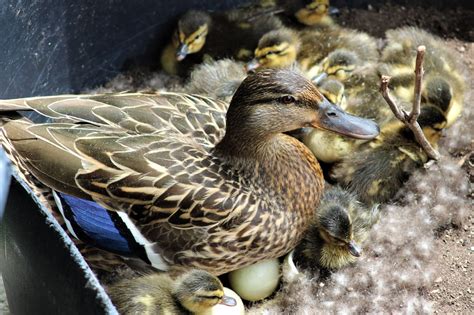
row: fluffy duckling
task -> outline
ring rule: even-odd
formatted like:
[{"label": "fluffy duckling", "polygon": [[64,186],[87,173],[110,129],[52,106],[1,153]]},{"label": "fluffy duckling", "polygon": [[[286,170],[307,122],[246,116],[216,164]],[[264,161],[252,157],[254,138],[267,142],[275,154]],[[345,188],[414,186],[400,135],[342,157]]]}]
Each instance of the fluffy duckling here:
[{"label": "fluffy duckling", "polygon": [[[333,168],[331,177],[354,193],[360,201],[368,204],[385,203],[393,198],[413,171],[423,165],[428,159],[426,154],[416,141],[410,129],[396,119],[383,126],[380,136],[375,140],[359,146],[355,152],[345,158]],[[435,147],[441,135],[442,130],[446,127],[446,117],[439,107],[429,104],[425,104],[421,107],[421,111],[418,121],[428,141]]]},{"label": "fluffy duckling", "polygon": [[210,311],[211,308],[219,303],[231,306],[235,306],[237,303],[235,299],[224,295],[224,289],[222,284],[218,278],[205,271],[199,270],[193,270],[183,275],[175,281],[167,273],[158,273],[130,279],[125,279],[108,287],[107,291],[121,315],[122,314],[204,314]]},{"label": "fluffy duckling", "polygon": [[[329,54],[339,50],[339,55],[347,51],[353,52],[349,57],[354,57],[346,71],[351,67],[351,72],[358,65],[364,62],[375,62],[378,57],[377,47],[374,39],[367,34],[346,29],[341,28],[337,29],[321,30],[310,29],[299,32],[285,28],[274,30],[262,36],[255,51],[255,59],[249,63],[249,68],[285,68],[297,62],[302,71],[306,72],[306,77],[311,78],[321,73],[320,64]],[[342,67],[346,59],[337,58],[338,54],[334,53],[330,60],[340,61]]]},{"label": "fluffy duckling", "polygon": [[192,94],[196,94],[205,95],[211,98],[223,100],[229,102],[240,84],[245,78],[247,74],[243,63],[228,59],[223,59],[219,60],[206,62],[195,67],[191,73],[188,81],[184,88],[184,92]]},{"label": "fluffy duckling", "polygon": [[[249,8],[242,8],[220,13],[211,13],[193,10],[189,11],[180,18],[171,43],[166,46],[162,53],[161,62],[163,69],[171,74],[186,75],[194,65],[206,60],[230,57],[247,60],[252,56],[252,52],[257,45],[258,41],[263,34],[282,26],[281,20],[272,14],[265,12],[254,12]],[[231,34],[232,41],[227,40]]]},{"label": "fluffy duckling", "polygon": [[377,222],[378,218],[378,206],[374,206],[370,210],[366,208],[357,200],[355,196],[339,187],[333,187],[326,191],[316,212],[315,216],[308,229],[303,240],[295,249],[295,256],[297,263],[307,268],[313,268],[316,266],[330,270],[339,269],[355,262],[362,252],[360,245],[367,239],[371,226]]},{"label": "fluffy duckling", "polygon": [[[382,125],[394,118],[393,114],[379,91],[380,79],[376,66],[371,63],[353,70],[343,83],[335,79],[327,79],[323,81],[321,91],[328,98],[334,100],[341,99],[335,103],[339,105],[344,109],[355,115],[374,120],[379,124]],[[302,140],[318,159],[326,163],[333,163],[338,162],[356,150],[359,145],[365,143],[365,141],[350,139],[346,137],[322,130],[312,129],[303,135]],[[325,90],[325,82],[331,82],[330,84],[334,85],[333,92]],[[407,108],[409,104],[401,103],[403,108]],[[340,84],[338,89],[336,81]]]},{"label": "fluffy duckling", "polygon": [[[464,99],[464,93],[465,89],[464,80],[457,62],[454,58],[455,54],[447,48],[442,39],[415,27],[404,27],[398,29],[387,31],[386,35],[387,39],[387,44],[382,53],[382,60],[381,72],[392,77],[390,86],[396,96],[409,102],[413,100],[414,71],[416,56],[416,50],[419,45],[426,45],[426,51],[424,61],[425,81],[428,85],[430,80],[436,80],[431,86],[436,85],[437,78],[443,78],[450,87],[451,99],[446,112],[447,124],[448,128],[458,118],[462,110]],[[432,97],[444,97],[444,95],[439,95],[432,93]],[[433,102],[440,102],[432,99]],[[442,91],[447,91],[443,87]]]}]

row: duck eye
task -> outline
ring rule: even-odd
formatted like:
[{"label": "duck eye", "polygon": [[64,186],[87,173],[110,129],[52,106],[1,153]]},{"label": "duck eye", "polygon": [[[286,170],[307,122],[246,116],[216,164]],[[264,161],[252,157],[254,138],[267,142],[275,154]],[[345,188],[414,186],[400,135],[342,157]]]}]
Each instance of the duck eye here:
[{"label": "duck eye", "polygon": [[288,104],[295,103],[296,101],[295,97],[291,95],[286,95],[281,97],[280,97],[279,101],[284,104]]}]

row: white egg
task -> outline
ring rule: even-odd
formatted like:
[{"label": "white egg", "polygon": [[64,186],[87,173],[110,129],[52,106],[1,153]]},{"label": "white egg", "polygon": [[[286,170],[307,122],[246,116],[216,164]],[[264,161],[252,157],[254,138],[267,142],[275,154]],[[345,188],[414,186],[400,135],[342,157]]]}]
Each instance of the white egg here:
[{"label": "white egg", "polygon": [[250,301],[256,301],[261,300],[271,295],[278,286],[280,278],[280,265],[278,259],[270,259],[259,262],[259,263],[236,270],[229,273],[229,278],[232,289],[236,291],[239,296],[244,299]]},{"label": "white egg", "polygon": [[235,299],[237,303],[235,306],[230,306],[222,304],[219,304],[215,305],[211,310],[200,315],[244,315],[245,313],[245,308],[241,299],[235,292],[230,289],[226,287],[224,287],[224,294],[229,297],[231,297]]}]

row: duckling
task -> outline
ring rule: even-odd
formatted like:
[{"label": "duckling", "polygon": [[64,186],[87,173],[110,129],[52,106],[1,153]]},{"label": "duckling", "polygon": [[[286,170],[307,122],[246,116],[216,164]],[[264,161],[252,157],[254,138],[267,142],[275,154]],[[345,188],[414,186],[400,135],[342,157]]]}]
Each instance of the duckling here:
[{"label": "duckling", "polygon": [[424,59],[425,82],[439,78],[443,78],[451,88],[451,101],[446,112],[447,123],[447,127],[451,126],[461,113],[463,105],[465,88],[464,80],[456,60],[454,59],[455,53],[449,50],[442,39],[415,27],[404,27],[398,29],[387,31],[386,35],[387,39],[387,46],[382,50],[381,67],[381,72],[392,77],[390,87],[396,96],[407,101],[413,100],[414,73],[414,69],[416,57],[416,50],[419,45],[426,45],[426,51]]},{"label": "duckling", "polygon": [[[312,128],[308,128],[304,132],[300,134],[300,139],[312,152],[319,160],[329,164],[340,160],[345,156],[350,153],[355,143],[346,137],[340,137],[333,133],[322,130]],[[317,87],[320,91],[328,100],[346,110],[347,106],[344,90],[344,86],[340,81],[332,79],[326,79]]]},{"label": "duckling", "polygon": [[278,69],[291,67],[296,63],[301,44],[299,36],[297,32],[288,28],[283,28],[271,31],[262,36],[254,53],[255,58],[247,64],[247,69],[252,70],[258,68],[274,68]]},{"label": "duckling", "polygon": [[355,195],[337,186],[325,191],[323,197],[314,217],[309,226],[302,241],[295,249],[295,256],[297,263],[307,268],[313,268],[316,266],[330,270],[339,269],[355,262],[357,257],[361,255],[362,251],[360,246],[367,239],[370,229],[378,220],[379,215],[378,206],[374,206],[370,209],[365,208],[356,198]]},{"label": "duckling", "polygon": [[[367,34],[346,29],[315,30],[313,29],[297,32],[288,28],[283,28],[278,30],[274,30],[262,36],[254,53],[255,57],[249,64],[250,68],[262,67],[263,68],[285,68],[297,62],[302,71],[306,72],[306,77],[311,78],[319,74],[321,71],[319,63],[331,53],[340,50],[339,52],[332,55],[330,61],[334,59],[340,62],[342,67],[349,56],[355,60],[351,59],[346,71],[355,69],[360,64],[367,62],[375,62],[378,58],[378,53],[376,44],[374,39]],[[336,58],[340,55],[344,55],[345,58]],[[353,52],[350,54],[344,53],[348,51]]]},{"label": "duckling", "polygon": [[343,109],[346,110],[347,106],[347,102],[345,94],[345,87],[340,81],[332,79],[325,79],[321,83],[317,85],[320,92],[329,100]]},{"label": "duckling", "polygon": [[[211,13],[193,10],[189,11],[180,18],[171,43],[166,46],[161,55],[161,63],[164,70],[171,74],[187,75],[193,66],[211,58],[216,59],[231,57],[250,60],[253,50],[257,45],[259,38],[268,31],[282,26],[280,19],[273,15],[266,12],[253,12],[248,7],[224,12],[217,12]],[[231,33],[232,41],[227,40]]]},{"label": "duckling", "polygon": [[[376,203],[385,203],[391,200],[416,168],[422,167],[428,158],[426,154],[416,141],[411,130],[398,120],[393,120],[382,127],[381,135],[373,141],[361,145],[351,155],[346,157],[332,169],[331,177],[354,193],[360,201],[370,205]],[[446,118],[441,108],[432,104],[423,104],[418,121],[427,139],[432,146],[436,147],[442,131],[446,126]]]},{"label": "duckling", "polygon": [[339,55],[336,53],[328,60],[333,60],[341,62],[346,60],[346,58],[337,58],[341,53],[349,51],[353,53],[348,56],[355,60],[349,60],[351,64],[357,61],[357,65],[366,62],[376,62],[379,57],[376,41],[374,38],[365,33],[345,28],[334,28],[326,30],[307,29],[300,32],[301,47],[298,57],[298,61],[304,70],[308,70],[321,62],[333,52],[340,50]]},{"label": "duckling", "polygon": [[220,304],[231,306],[237,305],[237,301],[233,298],[225,295],[223,286],[218,278],[203,270],[193,270],[186,273],[176,280],[174,280],[166,273],[157,273],[130,279],[125,279],[108,287],[107,290],[118,311],[122,314],[203,314],[210,311],[213,306]]},{"label": "duckling", "polygon": [[223,100],[229,102],[240,84],[245,78],[247,74],[245,70],[244,63],[239,62],[229,59],[221,59],[221,60],[206,62],[194,68],[187,83],[184,87],[184,92],[195,94],[205,95],[211,98]]}]

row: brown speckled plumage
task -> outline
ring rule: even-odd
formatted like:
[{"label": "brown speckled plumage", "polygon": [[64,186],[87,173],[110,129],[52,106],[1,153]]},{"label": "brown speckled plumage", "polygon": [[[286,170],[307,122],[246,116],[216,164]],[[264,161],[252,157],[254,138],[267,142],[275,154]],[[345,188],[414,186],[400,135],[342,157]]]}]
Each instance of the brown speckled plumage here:
[{"label": "brown speckled plumage", "polygon": [[[34,110],[53,119],[52,123],[38,124],[10,118],[4,119],[2,127],[22,162],[33,175],[44,184],[54,189],[71,195],[96,201],[107,209],[125,211],[148,239],[155,242],[155,250],[172,266],[190,266],[205,269],[215,274],[221,274],[266,258],[282,256],[300,240],[307,223],[318,203],[323,187],[322,175],[317,161],[304,145],[282,133],[308,124],[317,118],[318,103],[324,99],[309,81],[288,70],[279,71],[269,70],[248,77],[237,91],[227,114],[227,130],[224,138],[226,104],[199,96],[174,93],[146,94],[74,95],[1,101],[0,111]],[[281,96],[289,94],[299,97],[296,105],[279,103]]]}]

